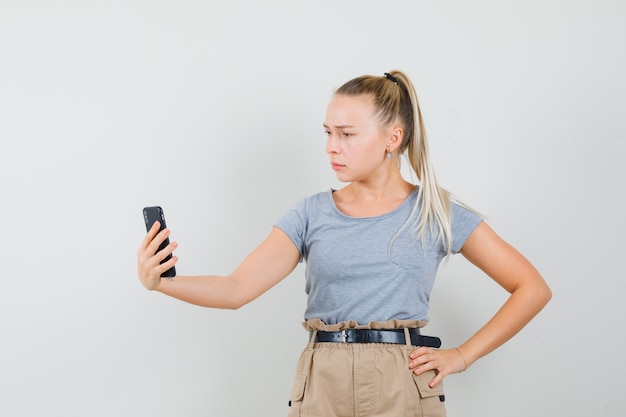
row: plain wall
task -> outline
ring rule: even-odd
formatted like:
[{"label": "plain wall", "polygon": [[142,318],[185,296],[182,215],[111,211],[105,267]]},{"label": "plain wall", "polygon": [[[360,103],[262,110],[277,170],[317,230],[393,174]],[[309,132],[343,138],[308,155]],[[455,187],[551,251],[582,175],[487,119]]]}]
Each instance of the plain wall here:
[{"label": "plain wall", "polygon": [[[323,117],[333,90],[352,77],[400,69],[412,77],[419,94],[440,184],[485,215],[489,223],[538,267],[554,291],[553,301],[522,333],[465,372],[445,379],[448,416],[625,416],[625,377],[623,237],[626,231],[623,207],[625,186],[626,4],[620,1],[320,1],[0,1],[0,259],[0,416],[285,416],[295,364],[308,336],[301,327],[305,302],[303,266],[257,301],[237,311],[206,310],[143,289],[136,276],[136,250],[145,233],[141,210],[146,205],[163,205],[173,239],[179,242],[179,274],[228,274],[269,232],[276,219],[303,196],[339,186],[324,154]],[[505,300],[507,293],[458,255],[441,268],[432,298],[431,322],[424,332],[442,337],[445,347],[457,346],[484,324]]]}]

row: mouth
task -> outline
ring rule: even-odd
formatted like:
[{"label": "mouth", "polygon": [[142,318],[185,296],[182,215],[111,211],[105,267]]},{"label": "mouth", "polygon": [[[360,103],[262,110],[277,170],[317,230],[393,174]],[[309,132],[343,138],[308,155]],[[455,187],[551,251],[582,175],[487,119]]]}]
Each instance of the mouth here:
[{"label": "mouth", "polygon": [[340,164],[332,162],[331,161],[331,165],[332,169],[336,171],[341,169],[345,167],[345,165]]}]

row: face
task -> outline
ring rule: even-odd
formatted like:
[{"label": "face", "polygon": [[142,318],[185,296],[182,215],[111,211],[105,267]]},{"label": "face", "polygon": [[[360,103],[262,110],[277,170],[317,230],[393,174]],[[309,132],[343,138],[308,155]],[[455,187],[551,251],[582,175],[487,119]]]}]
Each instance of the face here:
[{"label": "face", "polygon": [[336,95],[328,105],[324,127],[327,138],[326,151],[329,155],[332,168],[335,172],[338,179],[344,182],[365,181],[385,167],[386,153],[388,146],[390,130],[381,126],[374,113],[373,99],[369,95],[356,96]]}]

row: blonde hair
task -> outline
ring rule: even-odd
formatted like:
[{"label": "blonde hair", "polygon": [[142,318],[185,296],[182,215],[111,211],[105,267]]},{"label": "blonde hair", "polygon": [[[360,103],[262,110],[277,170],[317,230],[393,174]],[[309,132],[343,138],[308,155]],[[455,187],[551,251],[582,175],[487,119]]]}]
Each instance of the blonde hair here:
[{"label": "blonde hair", "polygon": [[430,159],[425,129],[415,88],[408,77],[402,71],[394,70],[382,76],[371,76],[367,75],[355,78],[347,82],[337,89],[336,94],[352,96],[369,95],[373,97],[376,114],[379,120],[385,127],[399,119],[404,128],[403,138],[399,150],[399,155],[406,152],[409,163],[419,182],[419,188],[416,204],[409,219],[420,209],[420,215],[416,220],[414,228],[418,238],[424,242],[427,229],[432,235],[436,226],[437,238],[442,240],[448,256],[452,250],[451,215],[451,201],[457,202],[448,191],[438,185]]}]

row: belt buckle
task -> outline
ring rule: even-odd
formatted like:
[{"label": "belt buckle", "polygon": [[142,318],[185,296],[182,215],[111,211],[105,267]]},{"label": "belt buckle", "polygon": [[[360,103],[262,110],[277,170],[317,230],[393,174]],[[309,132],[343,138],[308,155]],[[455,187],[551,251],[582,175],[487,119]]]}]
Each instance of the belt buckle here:
[{"label": "belt buckle", "polygon": [[341,336],[343,340],[343,343],[347,343],[348,335],[346,330],[344,329],[345,330],[341,330]]}]

